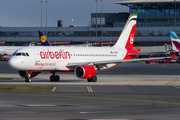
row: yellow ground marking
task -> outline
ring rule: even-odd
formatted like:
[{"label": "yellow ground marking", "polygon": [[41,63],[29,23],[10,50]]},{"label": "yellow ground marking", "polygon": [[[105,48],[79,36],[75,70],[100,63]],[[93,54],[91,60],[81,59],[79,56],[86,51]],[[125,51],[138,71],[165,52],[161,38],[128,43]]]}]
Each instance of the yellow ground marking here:
[{"label": "yellow ground marking", "polygon": [[88,93],[89,92],[93,92],[92,88],[89,86],[87,86]]},{"label": "yellow ground marking", "polygon": [[171,81],[166,84],[168,86],[170,86],[180,89],[180,87],[177,86],[172,83],[179,82],[177,78],[176,80]]}]

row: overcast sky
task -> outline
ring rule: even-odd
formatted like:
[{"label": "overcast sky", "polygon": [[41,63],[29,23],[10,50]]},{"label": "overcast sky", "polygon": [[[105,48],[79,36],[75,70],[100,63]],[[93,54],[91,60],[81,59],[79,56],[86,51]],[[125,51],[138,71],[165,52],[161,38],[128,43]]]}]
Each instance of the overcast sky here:
[{"label": "overcast sky", "polygon": [[[91,13],[95,13],[96,11],[96,4],[95,0],[48,0],[49,1],[48,6],[48,27],[56,27],[57,25],[57,20],[63,20],[63,25],[68,27],[71,23],[71,19],[74,19],[74,24],[78,26],[88,26],[89,21],[91,16]],[[0,0],[0,25],[3,27],[8,27],[6,26],[13,27],[40,27],[41,25],[41,0]],[[122,6],[118,4],[115,4],[115,2],[125,1],[127,0],[104,0],[103,4],[104,12],[109,13],[128,12],[129,8]],[[43,25],[45,28],[46,24],[46,3],[43,3]],[[98,1],[98,12],[101,12],[101,1]]]}]

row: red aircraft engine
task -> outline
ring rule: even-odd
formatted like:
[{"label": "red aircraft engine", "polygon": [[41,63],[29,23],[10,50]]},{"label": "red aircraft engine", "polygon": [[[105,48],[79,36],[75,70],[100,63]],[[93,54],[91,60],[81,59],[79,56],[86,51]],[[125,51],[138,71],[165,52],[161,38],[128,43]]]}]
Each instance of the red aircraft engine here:
[{"label": "red aircraft engine", "polygon": [[80,65],[82,66],[78,66],[75,68],[75,72],[74,72],[77,77],[83,79],[87,79],[92,77],[95,76],[96,72],[95,68],[92,66],[84,65]]}]

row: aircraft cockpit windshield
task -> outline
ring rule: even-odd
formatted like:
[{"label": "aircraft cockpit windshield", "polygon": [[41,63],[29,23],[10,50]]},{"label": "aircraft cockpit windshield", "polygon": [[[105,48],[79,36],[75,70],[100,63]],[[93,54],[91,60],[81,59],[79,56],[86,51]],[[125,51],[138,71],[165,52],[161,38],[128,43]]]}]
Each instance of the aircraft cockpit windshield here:
[{"label": "aircraft cockpit windshield", "polygon": [[29,56],[29,54],[27,53],[15,52],[14,52],[13,56]]}]

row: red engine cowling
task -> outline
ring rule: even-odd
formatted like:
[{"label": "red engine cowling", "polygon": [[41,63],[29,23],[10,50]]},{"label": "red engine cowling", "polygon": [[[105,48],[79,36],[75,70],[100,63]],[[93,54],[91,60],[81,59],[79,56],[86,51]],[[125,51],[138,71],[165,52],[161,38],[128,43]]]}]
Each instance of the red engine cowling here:
[{"label": "red engine cowling", "polygon": [[93,66],[81,65],[82,66],[78,66],[76,67],[74,72],[77,77],[83,79],[87,79],[92,77],[95,76],[96,72],[95,68]]},{"label": "red engine cowling", "polygon": [[[28,78],[28,76],[27,71],[19,71],[19,75],[23,78]],[[36,76],[42,72],[30,72],[29,75],[30,73],[30,78],[32,78]]]}]

